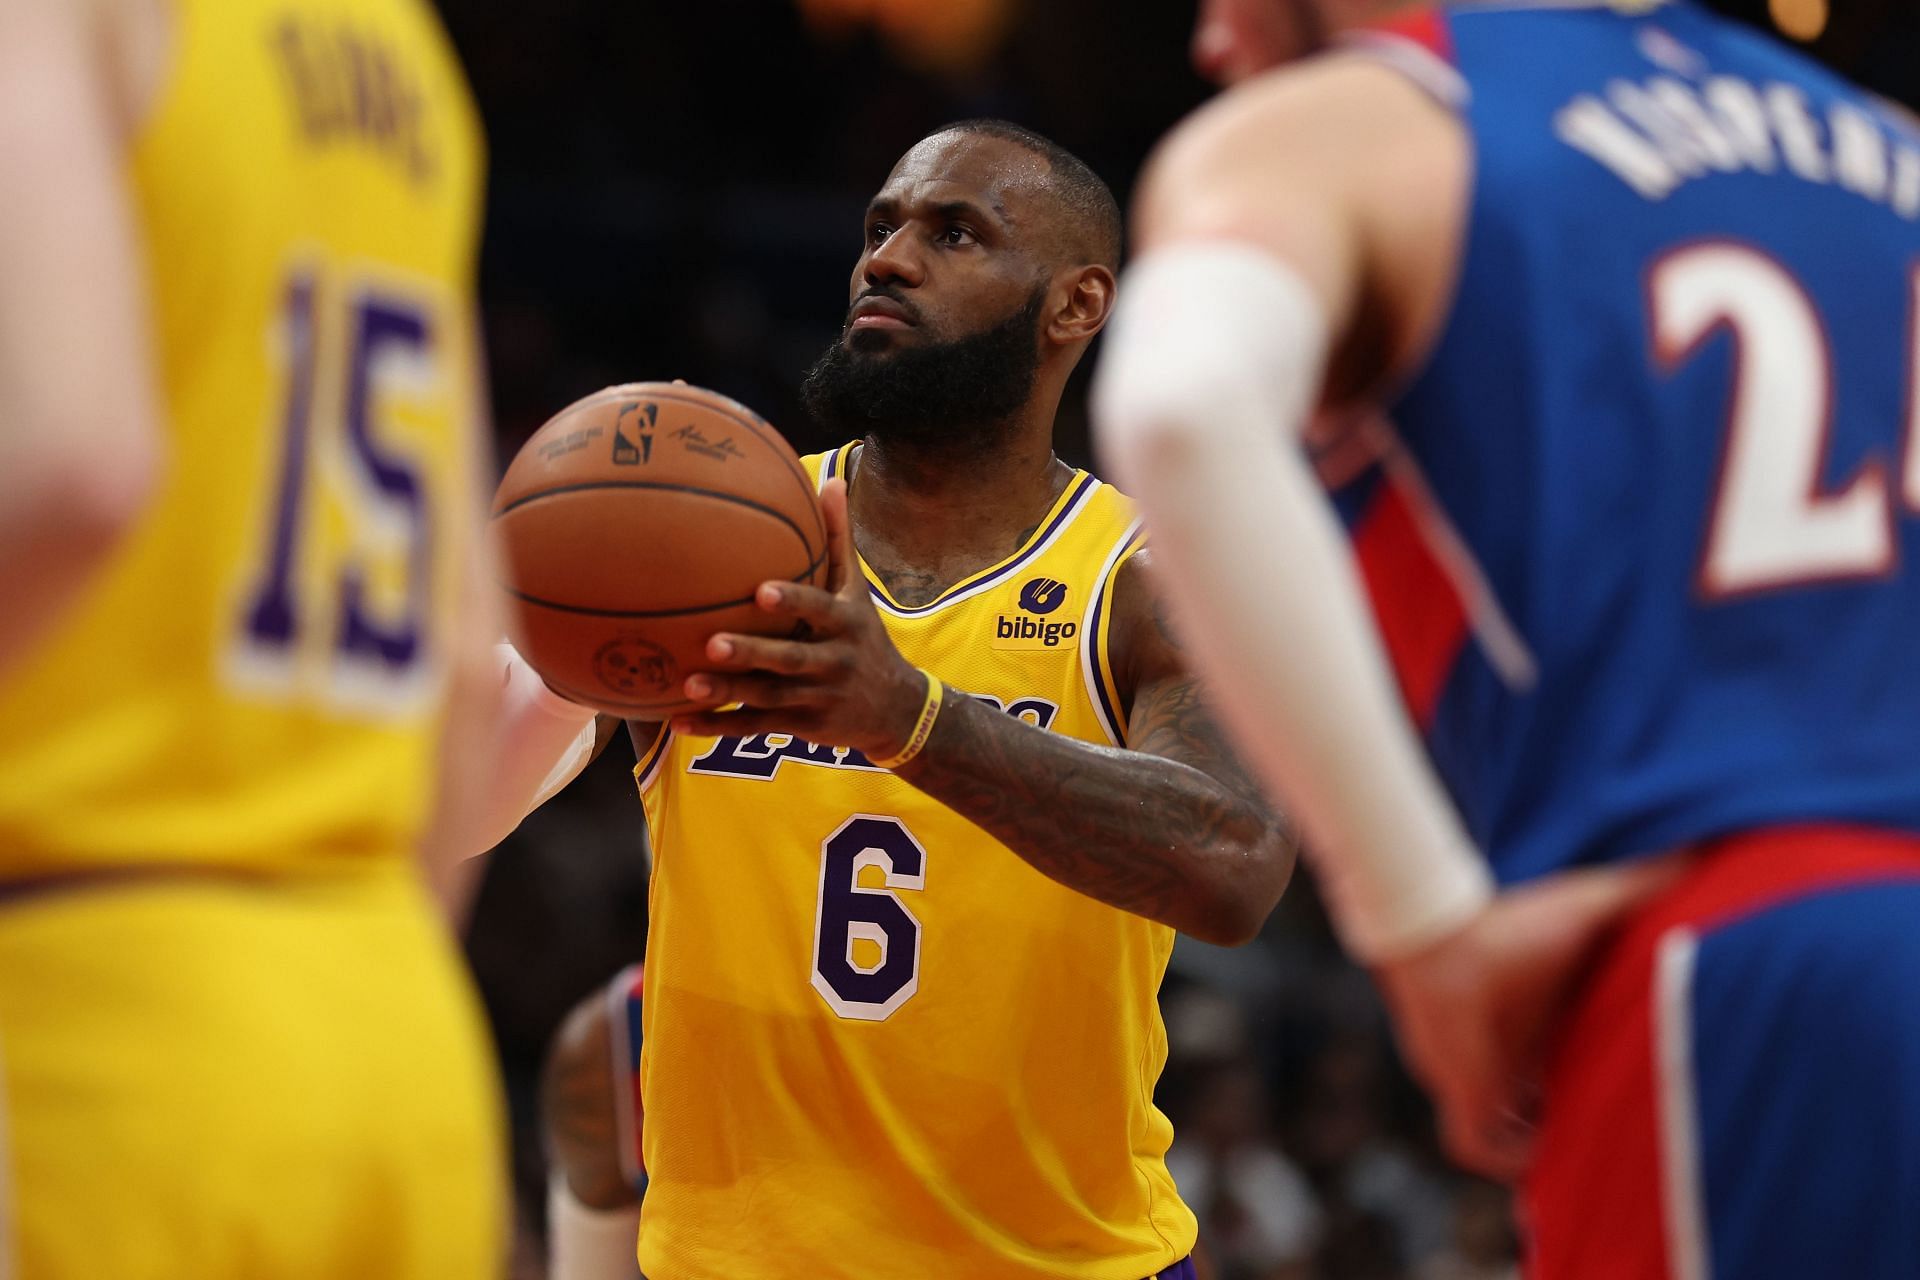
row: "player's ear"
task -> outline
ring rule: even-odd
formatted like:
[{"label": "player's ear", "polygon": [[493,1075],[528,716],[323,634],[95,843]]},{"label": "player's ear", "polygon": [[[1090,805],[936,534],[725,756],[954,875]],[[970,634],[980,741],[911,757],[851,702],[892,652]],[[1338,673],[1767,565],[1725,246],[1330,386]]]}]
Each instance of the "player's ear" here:
[{"label": "player's ear", "polygon": [[1047,338],[1060,345],[1070,345],[1088,340],[1103,327],[1112,310],[1116,295],[1115,273],[1103,265],[1090,264],[1064,271],[1057,276],[1055,297],[1060,299],[1047,326]]}]

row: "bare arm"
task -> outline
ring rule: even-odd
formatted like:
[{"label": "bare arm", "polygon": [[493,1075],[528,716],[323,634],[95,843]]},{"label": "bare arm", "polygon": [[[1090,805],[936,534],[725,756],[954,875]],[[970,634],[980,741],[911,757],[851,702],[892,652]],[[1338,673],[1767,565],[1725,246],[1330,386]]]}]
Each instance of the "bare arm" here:
[{"label": "bare arm", "polygon": [[966,697],[947,705],[924,751],[900,769],[898,775],[985,829],[1048,877],[1110,905],[1154,919],[1206,941],[1233,946],[1253,938],[1281,895],[1294,867],[1294,852],[1285,824],[1273,815],[1214,724],[1144,581],[1144,551],[1122,567],[1115,584],[1114,649],[1122,689],[1132,693],[1128,750],[1105,747],[1046,733]]},{"label": "bare arm", "polygon": [[163,460],[159,401],[152,371],[142,267],[124,173],[125,102],[130,88],[115,81],[108,53],[116,44],[95,6],[70,0],[11,0],[0,6],[0,282],[0,514],[0,672],[9,669],[93,579],[145,509]]},{"label": "bare arm", "polygon": [[426,849],[427,867],[451,916],[460,916],[479,871],[460,864],[494,848],[531,812],[570,782],[603,747],[612,733],[590,711],[554,694],[510,644],[497,640],[504,633],[503,602],[495,549],[484,534],[484,495],[492,490],[492,417],[481,323],[477,314],[471,316],[467,384],[472,394],[469,490],[462,495],[459,543],[466,549],[457,618],[452,637],[447,717],[442,732],[440,797]]},{"label": "bare arm", "polygon": [[467,360],[457,371],[471,398],[466,407],[467,467],[461,492],[453,496],[457,584],[453,627],[446,638],[447,690],[438,754],[438,784],[433,815],[422,843],[420,860],[449,920],[462,921],[478,880],[478,867],[463,867],[463,860],[481,851],[485,783],[502,728],[502,670],[492,642],[502,629],[493,553],[482,535],[483,494],[490,489],[491,406],[479,317],[469,312],[467,339],[458,350]]}]

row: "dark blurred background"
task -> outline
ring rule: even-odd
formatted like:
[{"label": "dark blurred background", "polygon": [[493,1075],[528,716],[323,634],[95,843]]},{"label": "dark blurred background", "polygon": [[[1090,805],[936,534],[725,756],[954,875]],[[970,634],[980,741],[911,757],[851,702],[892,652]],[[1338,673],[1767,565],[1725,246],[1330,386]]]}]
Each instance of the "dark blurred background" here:
[{"label": "dark blurred background", "polygon": [[[559,406],[610,382],[682,377],[758,407],[805,453],[832,445],[807,420],[796,397],[800,373],[839,331],[865,203],[905,148],[945,121],[1000,115],[1041,131],[1082,155],[1124,198],[1153,140],[1209,92],[1185,63],[1194,0],[545,0],[440,0],[481,104],[492,154],[482,288],[502,460]],[[1504,1193],[1451,1172],[1439,1157],[1425,1106],[1399,1070],[1368,982],[1340,958],[1303,876],[1256,944],[1231,952],[1180,940],[1163,996],[1173,1051],[1160,1096],[1180,1135],[1171,1162],[1224,1280],[1502,1280],[1513,1275],[1514,1234]],[[540,1277],[545,1174],[535,1121],[535,1086],[543,1048],[565,1011],[643,953],[647,865],[630,748],[623,740],[492,855],[470,928],[470,950],[493,1020],[513,1108],[521,1224],[515,1276]],[[1920,15],[1913,0],[1837,0],[1816,52],[1908,103],[1920,98]],[[1072,463],[1087,465],[1083,369],[1063,409],[1058,449]],[[1766,27],[1768,0],[1728,0],[1722,7]],[[1802,12],[1821,0],[1778,0]]]}]

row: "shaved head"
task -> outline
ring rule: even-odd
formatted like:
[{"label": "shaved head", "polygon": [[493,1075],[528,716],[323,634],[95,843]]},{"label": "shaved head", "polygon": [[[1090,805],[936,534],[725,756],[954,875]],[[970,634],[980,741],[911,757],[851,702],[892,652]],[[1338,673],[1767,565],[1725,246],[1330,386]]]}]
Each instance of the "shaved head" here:
[{"label": "shaved head", "polygon": [[1046,198],[1049,227],[1045,228],[1060,265],[1095,264],[1117,269],[1123,242],[1122,213],[1110,188],[1086,163],[1060,145],[1035,132],[1005,120],[982,118],[966,120],[945,126],[924,137],[921,144],[954,135],[990,137],[1015,144],[1039,161],[1035,176],[1038,193]]}]

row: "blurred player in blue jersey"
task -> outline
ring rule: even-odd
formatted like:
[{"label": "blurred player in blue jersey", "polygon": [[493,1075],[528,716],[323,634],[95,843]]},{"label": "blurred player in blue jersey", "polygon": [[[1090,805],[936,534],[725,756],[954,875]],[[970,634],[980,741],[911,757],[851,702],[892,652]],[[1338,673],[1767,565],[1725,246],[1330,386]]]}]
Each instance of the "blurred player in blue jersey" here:
[{"label": "blurred player in blue jersey", "polygon": [[1451,1150],[1470,1165],[1527,1180],[1531,1265],[1546,1280],[1920,1275],[1920,674],[1920,362],[1920,132],[1900,113],[1778,44],[1689,3],[1561,0],[1450,6],[1212,0],[1195,54],[1229,78],[1371,19],[1285,71],[1252,77],[1178,129],[1151,164],[1136,207],[1137,250],[1094,390],[1100,447],[1149,515],[1161,585],[1230,726],[1262,773],[1303,818],[1345,942],[1381,976],[1412,1064],[1437,1097]]}]

